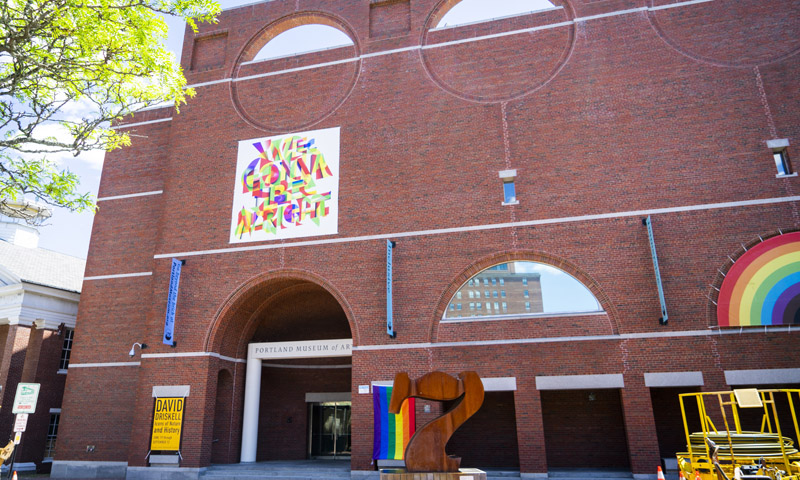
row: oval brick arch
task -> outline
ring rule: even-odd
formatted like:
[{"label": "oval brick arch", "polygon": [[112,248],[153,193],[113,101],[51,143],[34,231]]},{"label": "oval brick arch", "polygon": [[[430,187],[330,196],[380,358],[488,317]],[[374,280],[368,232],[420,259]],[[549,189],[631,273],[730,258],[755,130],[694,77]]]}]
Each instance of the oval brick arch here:
[{"label": "oval brick arch", "polygon": [[668,6],[671,2],[664,0],[648,0],[648,18],[652,27],[661,39],[676,51],[691,59],[716,66],[740,68],[750,68],[783,60],[800,52],[800,0],[717,0],[681,6],[676,8],[658,8]]},{"label": "oval brick arch", "polygon": [[205,345],[205,352],[214,352],[227,357],[245,359],[247,355],[247,347],[255,333],[264,310],[279,301],[282,294],[294,289],[313,286],[331,296],[338,304],[347,319],[354,345],[358,345],[358,332],[351,307],[339,290],[322,277],[304,270],[282,269],[258,275],[243,283],[230,294],[220,307],[207,331]]},{"label": "oval brick arch", "polygon": [[430,336],[432,344],[437,342],[440,323],[450,301],[459,289],[471,278],[487,268],[498,264],[517,261],[537,262],[558,268],[571,275],[588,289],[596,298],[602,309],[606,312],[611,333],[615,335],[619,333],[619,324],[618,315],[614,306],[609,297],[596,281],[587,273],[568,260],[542,252],[530,251],[515,251],[495,254],[476,261],[452,279],[449,286],[441,295],[434,311],[431,326]]},{"label": "oval brick arch", "polygon": [[[427,75],[440,88],[461,99],[482,103],[499,103],[523,97],[543,87],[552,81],[564,67],[574,51],[576,40],[575,27],[572,21],[576,16],[568,0],[551,0],[560,9],[437,30],[433,30],[443,16],[462,0],[441,0],[435,5],[424,24],[420,41],[420,59]],[[489,35],[493,37],[486,40],[474,41],[470,39]],[[525,32],[512,35],[503,35],[508,32],[521,30]]]},{"label": "oval brick arch", "polygon": [[[278,19],[267,25],[252,37],[239,52],[229,75],[232,80],[230,86],[231,102],[238,115],[249,124],[261,130],[278,133],[284,133],[304,129],[322,121],[339,108],[349,97],[358,81],[361,70],[360,50],[355,30],[343,19],[325,12],[309,11],[294,13]],[[353,44],[345,47],[248,64],[267,43],[278,35],[293,28],[311,24],[320,24],[338,29],[350,38]],[[315,68],[305,68],[313,65],[321,65]]]}]

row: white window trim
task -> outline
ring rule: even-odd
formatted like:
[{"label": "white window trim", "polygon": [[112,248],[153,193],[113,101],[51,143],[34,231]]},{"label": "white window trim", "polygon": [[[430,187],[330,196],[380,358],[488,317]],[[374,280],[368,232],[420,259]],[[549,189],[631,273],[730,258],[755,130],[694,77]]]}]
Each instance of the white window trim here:
[{"label": "white window trim", "polygon": [[503,314],[475,316],[452,318],[441,318],[440,324],[482,322],[513,320],[531,320],[552,318],[569,317],[607,315],[607,311],[602,310],[597,311],[566,313],[525,313]]},{"label": "white window trim", "polygon": [[774,151],[782,150],[790,146],[788,139],[775,139],[771,140],[767,140],[766,143],[768,148]]}]

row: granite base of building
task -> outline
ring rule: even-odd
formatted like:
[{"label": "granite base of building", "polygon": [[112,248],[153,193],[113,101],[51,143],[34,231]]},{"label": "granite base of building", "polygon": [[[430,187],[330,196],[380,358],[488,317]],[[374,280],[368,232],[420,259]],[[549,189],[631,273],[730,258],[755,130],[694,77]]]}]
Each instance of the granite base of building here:
[{"label": "granite base of building", "polygon": [[103,479],[120,478],[125,478],[127,473],[128,467],[127,462],[79,461],[61,461],[55,460],[53,463],[50,476],[52,478],[75,479],[99,478]]},{"label": "granite base of building", "polygon": [[150,467],[128,467],[127,471],[126,480],[197,480],[205,472],[206,468],[190,468],[172,467],[152,466]]},{"label": "granite base of building", "polygon": [[[36,471],[36,464],[33,462],[26,462],[22,463],[14,463],[10,470],[19,472],[23,472]],[[7,473],[9,469],[9,465],[2,465],[0,470],[3,474]]]},{"label": "granite base of building", "polygon": [[469,468],[460,469],[459,472],[408,472],[404,469],[396,468],[398,469],[382,469],[380,472],[380,480],[487,480],[486,472],[477,469]]}]

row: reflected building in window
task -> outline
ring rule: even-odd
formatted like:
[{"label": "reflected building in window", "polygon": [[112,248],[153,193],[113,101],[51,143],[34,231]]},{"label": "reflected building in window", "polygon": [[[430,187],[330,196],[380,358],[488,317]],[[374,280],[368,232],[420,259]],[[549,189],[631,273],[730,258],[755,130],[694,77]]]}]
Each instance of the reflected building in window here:
[{"label": "reflected building in window", "polygon": [[[601,311],[599,304],[590,291],[574,277],[555,267],[537,262],[510,262],[495,265],[484,270],[468,280],[454,295],[454,299],[463,298],[464,290],[469,298],[502,298],[503,302],[488,301],[477,304],[477,308],[461,311],[452,302],[444,317],[446,319],[480,317],[547,315],[560,315]],[[497,290],[483,290],[483,297],[477,287],[493,285]]]}]

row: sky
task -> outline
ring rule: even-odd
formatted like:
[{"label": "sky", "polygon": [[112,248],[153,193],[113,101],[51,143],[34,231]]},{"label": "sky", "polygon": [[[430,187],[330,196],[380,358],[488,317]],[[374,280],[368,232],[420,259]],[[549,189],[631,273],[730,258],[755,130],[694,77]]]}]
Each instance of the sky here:
[{"label": "sky", "polygon": [[[91,212],[75,213],[56,207],[51,218],[40,227],[40,236],[39,247],[82,258],[87,257],[94,214]],[[548,0],[463,0],[445,15],[437,27],[450,26],[473,22],[480,18],[496,18],[549,8],[553,6]],[[316,30],[306,30],[302,27],[285,32],[273,39],[265,49],[256,56],[257,60],[277,57],[347,44],[350,40],[335,29],[319,25]],[[104,157],[104,151],[91,151],[74,158],[67,154],[56,157],[56,162],[67,167],[79,176],[81,183],[79,190],[97,196]],[[164,17],[169,29],[166,46],[180,60],[184,30],[185,25],[181,19],[170,17]],[[258,3],[253,0],[221,0],[222,9],[227,9],[247,4]],[[303,47],[303,42],[312,38],[311,46]]]},{"label": "sky", "polygon": [[[94,215],[92,212],[74,213],[62,208],[54,208],[52,217],[45,222],[40,228],[39,247],[50,250],[81,258],[87,257]],[[61,155],[55,160],[60,164],[66,166],[79,176],[81,182],[79,192],[88,192],[96,197],[98,192],[104,156],[104,151],[92,151],[76,157],[68,155]],[[184,31],[184,24],[182,20],[174,17],[164,17],[169,29],[167,48],[175,54],[179,61]],[[220,0],[224,9],[247,4],[256,3],[252,0]]]}]

